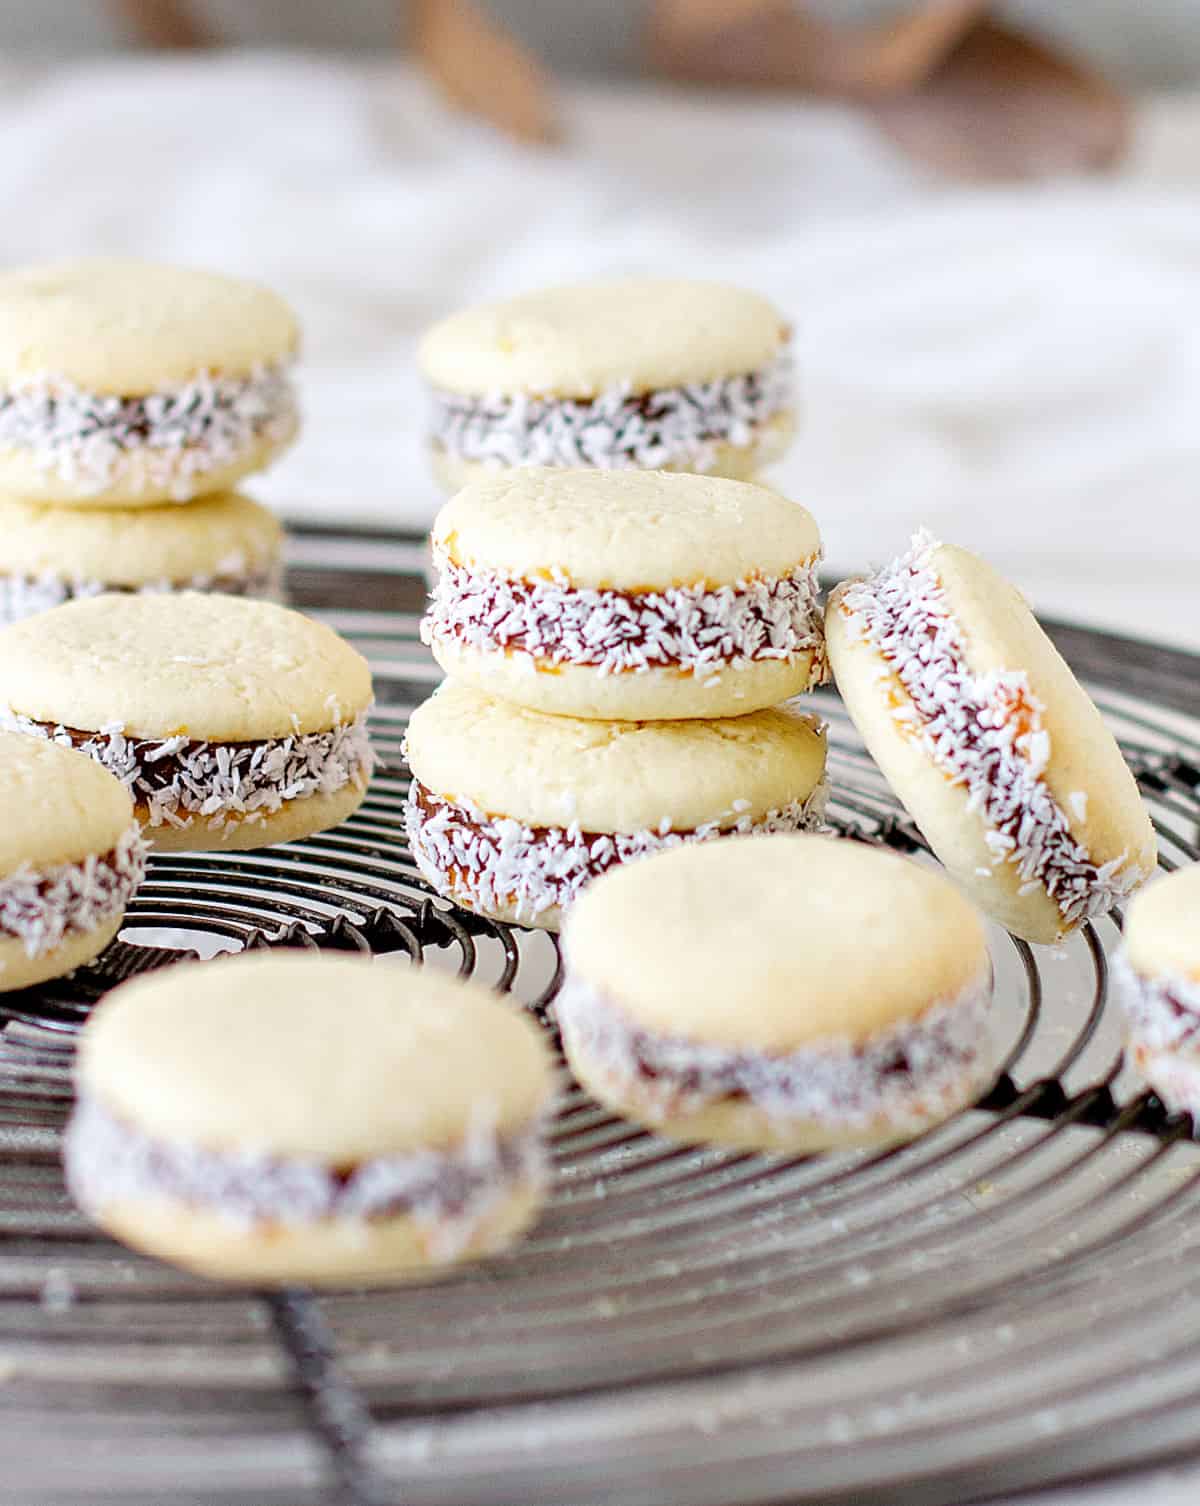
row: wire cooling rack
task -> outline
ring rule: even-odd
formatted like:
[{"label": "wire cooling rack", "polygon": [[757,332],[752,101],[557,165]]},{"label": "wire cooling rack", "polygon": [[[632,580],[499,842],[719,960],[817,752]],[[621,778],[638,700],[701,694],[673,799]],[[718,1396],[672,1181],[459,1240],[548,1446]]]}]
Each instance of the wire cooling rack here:
[{"label": "wire cooling rack", "polygon": [[[119,979],[160,964],[182,929],[196,951],[283,944],[377,953],[474,975],[520,996],[545,1019],[558,971],[550,938],[480,921],[432,901],[403,844],[401,730],[438,675],[417,638],[424,552],[415,540],[308,535],[295,541],[292,596],[349,635],[371,658],[378,688],[377,738],[385,763],[362,810],[338,831],[262,854],[157,856],[120,940],[91,970],[0,1002],[0,1502],[16,1506],[732,1506],[810,1502],[936,1506],[1200,1450],[1200,1146],[1125,1073],[1106,971],[1118,924],[1106,919],[1058,948],[1033,948],[994,932],[1002,1072],[982,1105],[903,1150],[794,1161],[674,1147],[613,1119],[576,1090],[566,1097],[554,1131],[556,1177],[550,1209],[532,1237],[514,1254],[439,1284],[382,1293],[272,1294],[220,1289],[129,1254],[91,1231],[65,1198],[58,1162],[73,1036],[92,1001]],[[1123,742],[1158,823],[1166,867],[1196,859],[1200,805],[1200,658],[1064,628],[1058,641],[1094,689]],[[830,693],[818,697],[831,731],[832,818],[845,833],[912,853],[922,850]]]}]

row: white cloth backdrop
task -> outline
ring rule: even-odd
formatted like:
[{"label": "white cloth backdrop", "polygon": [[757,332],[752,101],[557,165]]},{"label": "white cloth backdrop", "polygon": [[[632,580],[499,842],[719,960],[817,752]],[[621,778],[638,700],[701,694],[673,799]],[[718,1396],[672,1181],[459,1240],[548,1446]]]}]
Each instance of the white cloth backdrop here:
[{"label": "white cloth backdrop", "polygon": [[413,340],[424,323],[465,301],[594,274],[691,270],[761,287],[797,321],[806,407],[803,439],[777,479],[819,516],[833,568],[853,568],[893,552],[916,521],[984,550],[1011,571],[1042,608],[1200,646],[1200,622],[1192,606],[1200,530],[1194,498],[1200,461],[1200,102],[1160,102],[1143,108],[1136,157],[1120,179],[1029,188],[965,189],[929,181],[851,114],[836,108],[639,90],[578,92],[567,101],[572,146],[561,152],[526,151],[447,115],[405,66],[246,54],[173,61],[112,61],[56,70],[0,64],[0,262],[99,249],[133,251],[255,274],[280,287],[303,313],[308,430],[300,447],[257,488],[293,516],[423,525],[437,503],[421,455],[422,398],[412,364]]},{"label": "white cloth backdrop", "polygon": [[[277,285],[300,309],[306,328],[306,437],[257,490],[293,517],[424,526],[437,504],[421,453],[422,399],[411,356],[419,329],[457,304],[550,282],[608,273],[683,272],[723,276],[761,288],[792,314],[798,327],[806,406],[803,439],[777,479],[819,516],[833,567],[849,569],[889,555],[918,521],[989,553],[1045,608],[1200,647],[1196,591],[1200,452],[1200,102],[1161,102],[1142,108],[1135,159],[1118,180],[972,192],[927,181],[852,115],[834,108],[644,92],[582,92],[569,99],[570,150],[527,152],[444,114],[420,79],[396,66],[249,55],[156,63],[111,61],[58,72],[0,64],[0,263],[93,250],[134,252],[245,272]],[[1167,1471],[1136,1487],[1142,1506],[1191,1506],[1198,1476]],[[1130,1498],[1128,1484],[1046,1497],[1044,1506],[1113,1506]]]}]

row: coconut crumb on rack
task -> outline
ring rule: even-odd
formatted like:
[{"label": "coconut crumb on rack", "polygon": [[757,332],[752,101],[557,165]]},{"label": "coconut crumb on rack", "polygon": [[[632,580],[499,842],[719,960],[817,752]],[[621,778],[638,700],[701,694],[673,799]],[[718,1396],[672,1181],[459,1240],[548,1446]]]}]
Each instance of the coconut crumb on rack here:
[{"label": "coconut crumb on rack", "polygon": [[19,938],[29,958],[42,957],[61,944],[67,935],[90,933],[123,913],[145,874],[147,847],[136,824],[123,834],[113,851],[40,870],[27,863],[0,879],[0,935]]},{"label": "coconut crumb on rack", "polygon": [[464,895],[486,911],[514,909],[518,920],[531,921],[548,910],[569,906],[589,881],[611,868],[679,845],[727,836],[822,830],[829,789],[825,778],[805,798],[753,818],[747,802],[740,801],[716,819],[694,829],[674,830],[666,818],[655,828],[629,833],[600,834],[582,831],[574,821],[567,827],[531,827],[514,818],[490,816],[467,800],[450,801],[436,795],[413,778],[405,811],[405,822],[410,848],[420,871],[440,893]]},{"label": "coconut crumb on rack", "polygon": [[215,830],[231,819],[261,819],[290,801],[339,791],[349,783],[364,786],[376,765],[367,727],[367,712],[323,732],[269,740],[232,743],[193,741],[181,736],[160,740],[131,738],[115,723],[92,734],[36,721],[0,708],[0,727],[43,738],[86,753],[123,782],[149,827],[185,827],[199,817]]},{"label": "coconut crumb on rack", "polygon": [[469,1244],[499,1198],[519,1186],[543,1186],[548,1172],[540,1121],[512,1136],[499,1136],[487,1115],[475,1114],[462,1146],[453,1150],[421,1150],[367,1159],[345,1171],[314,1160],[275,1156],[250,1149],[217,1151],[191,1143],[150,1137],[113,1114],[92,1095],[83,1093],[67,1128],[64,1155],[70,1192],[83,1209],[102,1212],[105,1204],[158,1197],[207,1209],[246,1229],[259,1224],[306,1225],[329,1219],[369,1220],[407,1216],[431,1227],[433,1253],[449,1260]]},{"label": "coconut crumb on rack", "polygon": [[701,1111],[719,1102],[740,1099],[781,1126],[811,1120],[849,1131],[864,1130],[877,1120],[915,1128],[961,1101],[965,1085],[983,1088],[993,1062],[988,1017],[991,993],[990,976],[984,975],[954,999],[936,1004],[915,1020],[876,1034],[859,1044],[837,1039],[782,1054],[730,1049],[639,1029],[618,1007],[570,972],[554,1007],[566,1045],[664,1117]]},{"label": "coconut crumb on rack", "polygon": [[591,400],[498,394],[477,398],[434,389],[431,433],[434,446],[462,460],[506,466],[625,468],[660,469],[678,464],[703,473],[716,466],[718,446],[751,447],[763,426],[795,403],[791,352],[786,349],[763,369],[712,381],[636,394],[627,382],[610,388]]},{"label": "coconut crumb on rack", "polygon": [[950,610],[932,557],[939,543],[924,530],[916,535],[910,550],[872,578],[852,583],[841,597],[840,609],[879,652],[906,690],[910,705],[897,707],[894,718],[918,734],[937,766],[968,793],[968,809],[979,811],[987,824],[986,841],[995,859],[1014,866],[1026,892],[1044,886],[1069,928],[1091,916],[1105,914],[1148,877],[1124,854],[1098,866],[1071,833],[1066,815],[1053,797],[1043,776],[1051,755],[1050,737],[1043,724],[1043,712],[1023,671],[1002,671],[975,677],[968,668],[963,635]]},{"label": "coconut crumb on rack", "polygon": [[809,651],[814,657],[810,686],[822,683],[826,674],[816,555],[785,576],[747,579],[719,587],[685,586],[638,593],[575,587],[561,573],[548,582],[525,581],[482,567],[460,565],[440,549],[434,556],[438,574],[421,627],[422,642],[449,640],[483,652],[526,653],[536,664],[588,666],[608,675],[668,667],[695,674],[769,660],[787,660]]},{"label": "coconut crumb on rack", "polygon": [[236,463],[260,442],[283,443],[298,423],[298,403],[287,363],[257,367],[246,377],[218,376],[204,371],[190,381],[140,397],[107,396],[85,392],[61,376],[45,374],[0,394],[0,446],[29,452],[38,468],[87,493],[101,493],[134,473],[143,478],[144,488],[166,489],[176,500],[187,500],[195,493],[195,482],[207,473]]}]

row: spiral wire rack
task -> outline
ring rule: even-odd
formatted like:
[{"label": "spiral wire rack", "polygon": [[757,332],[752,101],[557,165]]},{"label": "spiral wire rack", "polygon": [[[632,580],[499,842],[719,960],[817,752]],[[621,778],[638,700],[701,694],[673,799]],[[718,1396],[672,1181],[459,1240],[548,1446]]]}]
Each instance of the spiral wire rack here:
[{"label": "spiral wire rack", "polygon": [[[74,1037],[92,1002],[121,979],[195,952],[283,945],[368,953],[471,975],[521,998],[552,1032],[559,957],[550,937],[476,919],[432,897],[405,848],[401,815],[408,780],[399,745],[407,715],[439,677],[416,635],[424,588],[422,546],[407,538],[306,534],[294,542],[292,598],[348,635],[371,659],[377,686],[376,738],[384,763],[360,812],[336,831],[257,854],[157,855],[120,938],[90,969],[0,1001],[0,1499],[10,1506],[600,1506],[760,1506],[771,1501],[938,1506],[1179,1456],[1200,1448],[1200,1163],[1189,1119],[1172,1116],[1125,1071],[1107,974],[1120,917],[1092,924],[1059,948],[1035,948],[993,932],[1001,1071],[980,1105],[905,1148],[800,1160],[673,1146],[617,1120],[571,1087],[553,1129],[555,1180],[547,1215],[517,1251],[445,1281],[384,1292],[265,1293],[216,1287],[124,1251],[89,1228],[65,1196],[58,1159]],[[1061,647],[1089,683],[1123,744],[1159,827],[1164,868],[1197,859],[1200,831],[1200,658],[1073,629],[1055,630]],[[921,856],[921,838],[887,791],[831,692],[817,703],[830,725],[831,820],[846,835]]]}]

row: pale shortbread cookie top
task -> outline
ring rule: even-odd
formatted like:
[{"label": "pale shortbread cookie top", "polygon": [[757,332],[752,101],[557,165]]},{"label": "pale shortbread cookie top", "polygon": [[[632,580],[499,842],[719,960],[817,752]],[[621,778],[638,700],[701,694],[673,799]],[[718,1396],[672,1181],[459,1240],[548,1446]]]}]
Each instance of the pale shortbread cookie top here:
[{"label": "pale shortbread cookie top", "polygon": [[102,583],[111,586],[139,587],[152,583],[184,583],[201,578],[256,574],[271,567],[279,555],[283,533],[281,522],[267,509],[236,493],[201,498],[184,507],[172,503],[157,507],[122,509],[64,508],[0,499],[0,575]]},{"label": "pale shortbread cookie top", "polygon": [[1156,860],[1156,841],[1151,821],[1127,764],[1097,708],[1038,623],[1023,596],[982,558],[957,546],[941,544],[932,557],[950,611],[962,630],[966,663],[975,677],[1002,671],[1025,671],[1033,697],[1040,703],[1042,726],[1050,737],[1050,758],[1042,778],[1066,819],[1069,830],[1098,867],[1125,854],[1136,866],[1152,873]]},{"label": "pale shortbread cookie top", "polygon": [[255,283],[198,270],[120,258],[96,258],[23,267],[0,274],[0,387],[12,388],[44,375],[64,378],[85,392],[136,397],[191,380],[202,372],[235,377],[247,375],[257,366],[277,363],[295,353],[299,339],[296,318],[280,297]]},{"label": "pale shortbread cookie top", "polygon": [[822,1041],[855,1041],[913,1018],[987,980],[988,958],[982,921],[948,880],[908,859],[849,840],[807,835],[740,836],[706,844],[689,844],[605,874],[587,888],[567,916],[563,941],[569,971],[645,1030],[715,1045],[781,1053]]},{"label": "pale shortbread cookie top", "polygon": [[84,754],[17,733],[0,733],[0,876],[7,876],[27,863],[39,872],[56,865],[82,862],[86,857],[111,852],[134,824],[133,801],[120,780]]},{"label": "pale shortbread cookie top", "polygon": [[435,388],[467,395],[531,394],[588,399],[609,388],[627,383],[634,393],[704,382],[761,369],[775,358],[789,333],[783,317],[761,296],[729,284],[699,281],[633,279],[558,287],[464,310],[435,325],[422,340],[417,357],[424,376]]},{"label": "pale shortbread cookie top", "polygon": [[443,507],[434,523],[433,543],[457,562],[524,579],[545,579],[560,571],[573,586],[631,591],[663,590],[675,586],[731,584],[753,576],[777,577],[791,572],[820,553],[820,534],[811,514],[776,491],[748,483],[684,473],[542,469],[528,468],[490,475],[469,484]]},{"label": "pale shortbread cookie top", "polygon": [[446,799],[471,802],[490,816],[509,816],[532,826],[568,826],[575,821],[582,831],[607,833],[657,830],[664,819],[674,830],[689,830],[722,817],[731,824],[744,814],[756,818],[809,795],[825,770],[825,737],[817,718],[782,708],[722,719],[669,722],[598,722],[543,714],[491,697],[452,679],[412,714],[406,737],[408,762],[421,784]]},{"label": "pale shortbread cookie top", "polygon": [[1129,962],[1136,971],[1149,977],[1180,978],[1200,984],[1200,864],[1193,864],[1157,880],[1137,895],[1130,904],[1125,920],[1124,943]]},{"label": "pale shortbread cookie top", "polygon": [[106,996],[81,1034],[77,1083],[114,1115],[149,1137],[224,1150],[313,1159],[340,1168],[389,1154],[457,1147],[473,1132],[519,1133],[543,1111],[553,1091],[552,1063],[540,1031],[517,1007],[481,988],[429,970],[283,951],[168,968],[125,984]]},{"label": "pale shortbread cookie top", "polygon": [[270,602],[185,591],[175,595],[105,595],[70,602],[0,632],[0,706],[31,719],[92,732],[117,724],[130,736],[163,739],[179,735],[198,740],[255,741],[323,731],[354,718],[371,702],[371,674],[364,658],[326,625]]}]

